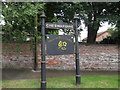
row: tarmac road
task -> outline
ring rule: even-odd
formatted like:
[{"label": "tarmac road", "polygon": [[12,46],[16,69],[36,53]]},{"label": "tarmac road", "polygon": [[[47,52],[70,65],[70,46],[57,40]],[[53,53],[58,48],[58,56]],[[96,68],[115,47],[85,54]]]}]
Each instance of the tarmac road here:
[{"label": "tarmac road", "polygon": [[[26,69],[28,70],[22,69],[20,70],[16,69],[13,69],[9,70],[2,70],[2,79],[5,80],[11,80],[26,79],[33,79],[40,78],[41,71],[40,73],[40,71],[34,72],[33,71],[29,69],[30,70]],[[75,70],[61,71],[63,70],[59,71],[61,70],[47,70],[46,73],[47,77],[55,77],[70,76],[74,76],[75,74]],[[88,75],[118,75],[118,72],[116,71],[81,71],[80,74],[81,72],[81,76]]]}]

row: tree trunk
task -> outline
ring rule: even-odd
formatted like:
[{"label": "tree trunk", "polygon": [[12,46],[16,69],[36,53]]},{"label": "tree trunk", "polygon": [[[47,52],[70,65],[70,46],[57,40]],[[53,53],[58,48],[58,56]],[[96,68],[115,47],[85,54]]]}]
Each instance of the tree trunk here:
[{"label": "tree trunk", "polygon": [[97,32],[99,28],[99,21],[97,21],[97,14],[95,10],[94,9],[95,7],[93,2],[92,6],[93,4],[92,8],[93,6],[93,13],[89,13],[88,16],[88,24],[89,22],[88,27],[88,32],[87,43],[96,43],[96,40]]},{"label": "tree trunk", "polygon": [[89,27],[88,28],[88,32],[87,43],[95,43],[97,34],[97,30],[93,29],[95,28]]},{"label": "tree trunk", "polygon": [[13,42],[12,33],[11,29],[10,31],[9,29],[9,39],[7,39],[11,42]]}]

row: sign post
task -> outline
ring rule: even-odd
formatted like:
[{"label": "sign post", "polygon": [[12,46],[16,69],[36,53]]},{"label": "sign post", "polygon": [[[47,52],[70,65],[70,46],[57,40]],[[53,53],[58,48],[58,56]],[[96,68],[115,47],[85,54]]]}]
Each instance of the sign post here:
[{"label": "sign post", "polygon": [[46,18],[44,11],[41,16],[42,20],[42,26],[41,30],[42,36],[41,51],[42,60],[41,63],[41,88],[46,88],[46,66],[45,53],[45,16]]},{"label": "sign post", "polygon": [[42,26],[41,31],[42,35],[41,50],[41,55],[42,59],[41,64],[41,88],[46,88],[46,62],[45,58],[46,60],[45,55],[46,57],[45,48],[45,28],[56,29],[56,28],[59,29],[74,29],[75,31],[75,52],[74,51],[74,43],[73,41],[74,37],[71,35],[47,35],[47,55],[60,55],[69,54],[73,54],[75,53],[76,66],[76,85],[80,85],[81,81],[80,72],[79,57],[79,50],[78,35],[77,22],[78,18],[76,14],[75,13],[74,20],[74,28],[73,25],[71,25],[60,20],[57,22],[51,23],[47,22],[49,23],[45,23],[45,16],[46,18],[44,11],[41,16],[42,22]]},{"label": "sign post", "polygon": [[76,67],[76,85],[80,85],[80,80],[81,82],[80,78],[81,80],[80,76],[80,72],[79,59],[79,46],[78,39],[78,35],[77,22],[78,18],[79,19],[77,15],[75,13],[74,18],[74,23],[75,37],[75,53]]}]

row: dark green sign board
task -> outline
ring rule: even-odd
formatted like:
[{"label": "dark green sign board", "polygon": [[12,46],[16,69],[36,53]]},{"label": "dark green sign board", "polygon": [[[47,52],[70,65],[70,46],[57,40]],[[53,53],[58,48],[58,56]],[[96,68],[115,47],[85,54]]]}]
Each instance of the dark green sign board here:
[{"label": "dark green sign board", "polygon": [[73,35],[47,35],[47,55],[59,55],[70,54],[74,54],[74,48]]}]

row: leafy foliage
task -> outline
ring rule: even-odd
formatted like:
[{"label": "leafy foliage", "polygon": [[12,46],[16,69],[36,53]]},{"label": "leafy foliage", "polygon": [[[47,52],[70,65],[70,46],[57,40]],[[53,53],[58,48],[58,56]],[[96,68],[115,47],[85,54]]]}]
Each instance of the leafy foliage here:
[{"label": "leafy foliage", "polygon": [[107,31],[112,35],[106,38],[102,40],[104,41],[99,42],[101,43],[106,44],[118,44],[120,40],[119,41],[118,33],[119,35],[118,29],[113,29],[111,28]]},{"label": "leafy foliage", "polygon": [[[4,27],[3,25],[3,30],[7,35],[3,37],[11,41],[13,40],[15,41],[19,40],[23,40],[24,41],[27,35],[33,35],[34,33],[35,25],[34,20],[37,13],[39,19],[40,17],[41,12],[44,8],[46,15],[46,22],[56,22],[60,19],[61,19],[66,22],[71,23],[73,23],[73,19],[74,15],[75,12],[79,14],[80,19],[79,21],[79,25],[81,24],[81,20],[83,21],[88,30],[88,38],[87,42],[90,43],[95,43],[95,41],[97,33],[98,30],[101,25],[101,22],[109,21],[109,23],[115,24],[119,32],[120,28],[120,2],[99,2],[51,2],[42,3],[24,2],[25,3],[19,2],[3,2],[2,5],[3,5],[3,9],[2,13],[4,17],[5,23]],[[58,29],[54,30],[48,29],[46,30],[47,34],[56,34],[58,33]],[[63,31],[68,33],[70,32],[73,32],[73,30],[65,30]],[[40,23],[38,23],[39,34],[40,36]],[[37,21],[40,22],[40,19]],[[19,34],[17,33],[18,31],[19,33]],[[24,36],[23,38],[21,37]],[[21,39],[18,39],[19,38]]]},{"label": "leafy foliage", "polygon": [[3,39],[5,38],[6,39],[9,41],[20,41],[20,40],[24,41],[27,35],[32,35],[34,34],[35,26],[34,20],[37,13],[38,16],[41,12],[44,6],[44,3],[40,3],[24,2],[25,3],[21,2],[3,2],[2,5],[3,5],[3,9],[2,13],[4,17],[5,23],[4,27],[3,25],[3,30],[6,35],[5,36]]},{"label": "leafy foliage", "polygon": [[118,30],[116,29],[111,29],[113,28],[109,29],[108,31],[111,35],[111,36],[113,39],[118,37]]},{"label": "leafy foliage", "polygon": [[[120,4],[116,2],[113,3],[109,2],[104,3],[102,2],[76,2],[78,3],[71,2],[67,3],[63,2],[57,3],[59,2],[55,2],[53,3],[47,3],[46,6],[46,12],[49,17],[49,19],[47,16],[47,20],[49,21],[52,20],[55,16],[55,14],[58,19],[59,19],[59,18],[66,22],[70,22],[73,23],[73,19],[74,15],[75,12],[79,14],[80,19],[79,24],[80,26],[81,20],[85,22],[84,23],[88,29],[88,38],[87,42],[90,43],[95,43],[95,41],[98,29],[99,29],[100,26],[101,28],[101,23],[106,21],[110,21],[108,22],[116,25],[119,17]],[[71,32],[71,30],[64,30],[64,32]]]}]

